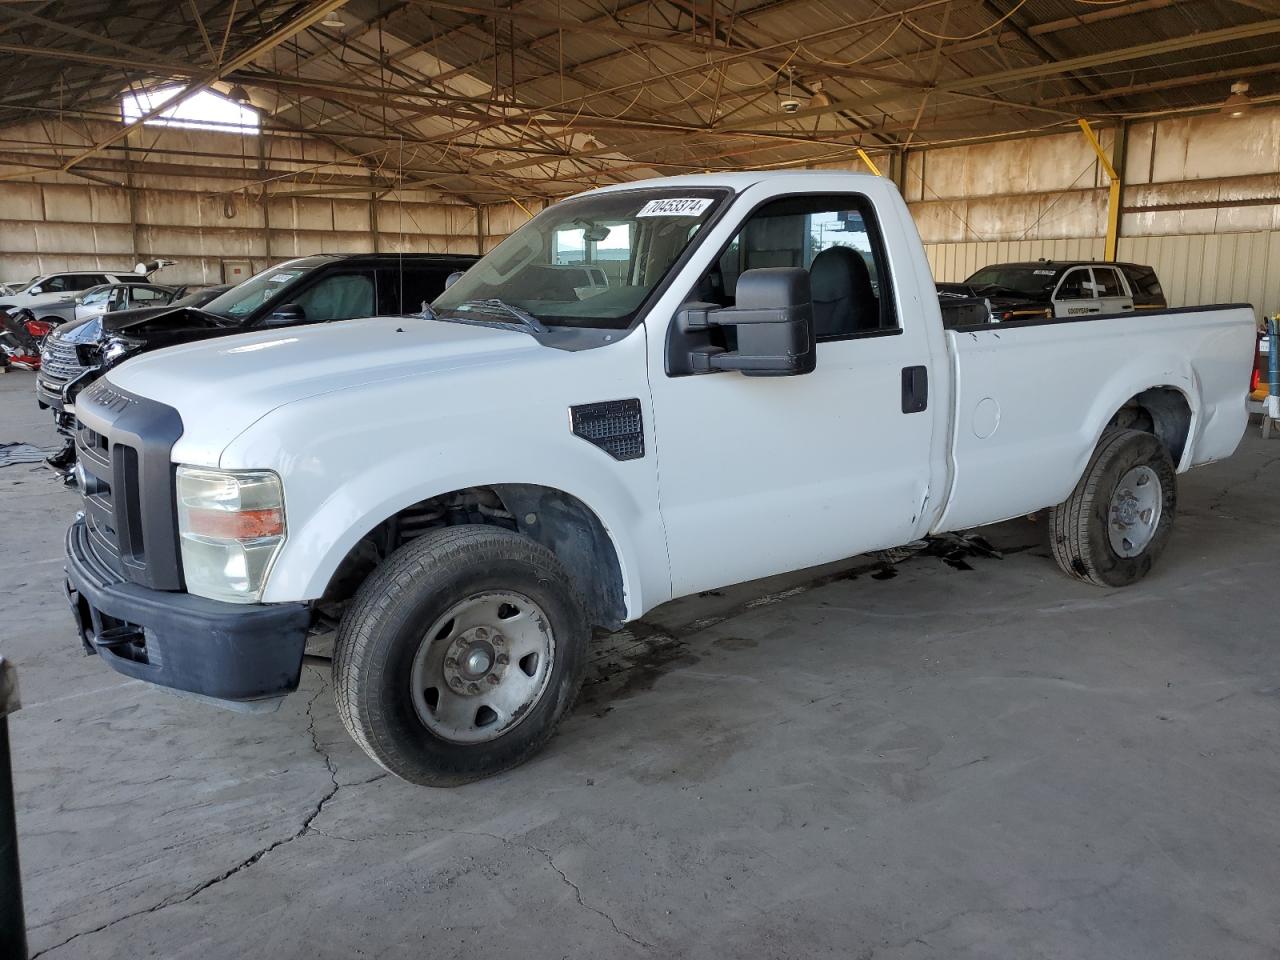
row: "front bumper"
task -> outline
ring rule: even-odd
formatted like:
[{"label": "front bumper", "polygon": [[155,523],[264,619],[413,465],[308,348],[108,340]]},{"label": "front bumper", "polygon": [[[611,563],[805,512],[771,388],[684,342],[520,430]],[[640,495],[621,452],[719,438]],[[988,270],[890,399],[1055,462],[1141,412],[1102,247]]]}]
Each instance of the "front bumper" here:
[{"label": "front bumper", "polygon": [[61,384],[57,384],[57,389],[51,384],[46,382],[43,377],[37,374],[36,387],[37,402],[42,408],[51,407],[57,412],[62,412],[64,407],[61,390]]},{"label": "front bumper", "polygon": [[186,593],[155,590],[124,581],[94,557],[84,519],[77,519],[68,532],[66,544],[66,591],[85,651],[99,654],[117,672],[165,687],[222,701],[249,702],[279,697],[297,688],[311,616],[308,604],[235,604],[194,596]]}]

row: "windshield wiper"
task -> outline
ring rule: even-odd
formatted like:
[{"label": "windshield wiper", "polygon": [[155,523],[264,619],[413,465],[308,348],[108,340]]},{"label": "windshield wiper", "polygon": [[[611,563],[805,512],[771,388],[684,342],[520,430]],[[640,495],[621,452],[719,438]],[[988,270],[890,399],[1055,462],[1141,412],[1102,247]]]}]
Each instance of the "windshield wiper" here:
[{"label": "windshield wiper", "polygon": [[505,302],[498,298],[488,298],[461,302],[456,309],[465,311],[467,307],[481,306],[504,311],[516,318],[525,326],[535,333],[546,333],[547,329],[534,315],[521,308]]}]

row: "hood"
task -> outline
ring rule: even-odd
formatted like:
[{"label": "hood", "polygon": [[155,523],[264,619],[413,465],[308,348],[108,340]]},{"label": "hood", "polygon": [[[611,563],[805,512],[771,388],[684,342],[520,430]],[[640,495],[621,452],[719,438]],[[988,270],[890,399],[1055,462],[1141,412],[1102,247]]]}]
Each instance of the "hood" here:
[{"label": "hood", "polygon": [[108,333],[129,336],[144,336],[155,333],[175,334],[185,330],[204,331],[227,329],[233,330],[239,325],[238,321],[229,320],[192,307],[162,306],[138,308],[114,312],[105,316],[104,328]]},{"label": "hood", "polygon": [[64,324],[54,330],[50,336],[64,342],[79,344],[96,343],[101,339],[102,331],[102,325],[101,316],[70,321]]},{"label": "hood", "polygon": [[498,328],[406,317],[383,317],[260,331],[181,345],[136,356],[111,371],[107,379],[122,389],[176,407],[187,431],[181,443],[185,460],[214,465],[225,446],[252,423],[278,407],[324,393],[340,391],[375,382],[427,375],[473,366],[512,362],[548,349],[526,334]]}]

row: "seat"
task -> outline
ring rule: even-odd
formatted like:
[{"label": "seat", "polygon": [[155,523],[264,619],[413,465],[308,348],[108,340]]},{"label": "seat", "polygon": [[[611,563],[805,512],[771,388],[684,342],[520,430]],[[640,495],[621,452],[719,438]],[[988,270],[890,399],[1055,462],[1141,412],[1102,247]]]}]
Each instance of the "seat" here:
[{"label": "seat", "polygon": [[841,336],[879,329],[879,304],[872,286],[869,270],[862,256],[857,251],[847,247],[835,246],[820,252],[810,267],[811,296],[814,315],[815,335],[819,338]]}]

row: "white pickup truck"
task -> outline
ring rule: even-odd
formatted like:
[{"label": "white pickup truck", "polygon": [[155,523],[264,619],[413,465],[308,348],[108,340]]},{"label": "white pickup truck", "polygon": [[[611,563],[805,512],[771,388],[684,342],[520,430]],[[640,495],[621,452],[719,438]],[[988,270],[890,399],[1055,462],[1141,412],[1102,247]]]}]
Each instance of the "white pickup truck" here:
[{"label": "white pickup truck", "polygon": [[[267,330],[159,351],[124,363],[82,395],[76,409],[84,509],[67,534],[68,593],[84,645],[122,673],[210,699],[261,707],[297,688],[308,632],[337,623],[333,669],[338,710],[353,737],[384,768],[417,784],[452,785],[512,767],[542,747],[577,696],[593,627],[616,628],[671,598],[1047,509],[1052,552],[1066,574],[1105,587],[1139,580],[1169,540],[1179,471],[1232,454],[1246,425],[1245,393],[1254,351],[1254,313],[1245,305],[944,328],[929,266],[906,206],[889,180],[845,173],[767,172],[638,182],[592,191],[547,208],[454,282],[422,315],[355,320],[309,329]],[[568,265],[599,264],[608,283],[583,286]]]}]

